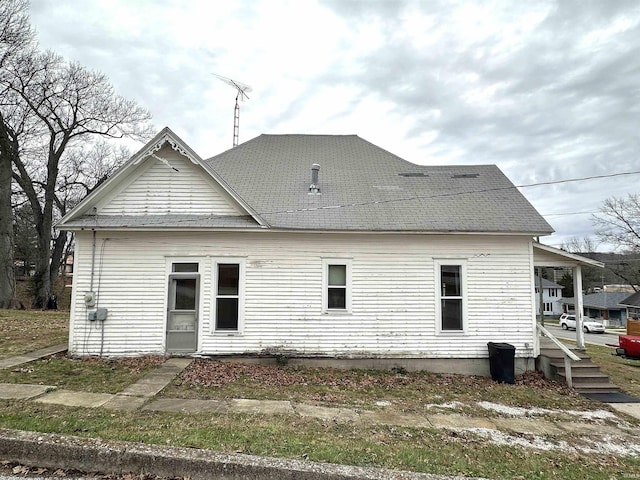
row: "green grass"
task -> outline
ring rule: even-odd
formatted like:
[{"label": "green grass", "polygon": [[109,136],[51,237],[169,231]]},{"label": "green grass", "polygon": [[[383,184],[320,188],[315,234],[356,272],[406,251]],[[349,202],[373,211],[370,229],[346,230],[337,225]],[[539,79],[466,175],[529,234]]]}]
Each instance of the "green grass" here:
[{"label": "green grass", "polygon": [[69,311],[10,310],[0,310],[0,359],[21,354],[50,346],[67,342],[69,335],[68,327]]},{"label": "green grass", "polygon": [[[364,466],[373,466],[439,474],[510,478],[606,479],[640,475],[640,462],[638,458],[541,451],[510,446],[497,446],[470,432],[340,423],[293,416],[230,414],[179,414],[144,411],[126,412],[64,407],[19,401],[0,401],[0,427],[114,440],[210,449],[227,453],[241,452],[250,454]],[[556,383],[546,381],[534,374],[527,374],[514,385],[497,384],[486,378],[439,374],[296,367],[290,365],[266,366],[231,364],[201,359],[196,361],[161,394],[170,397],[213,399],[241,398],[274,399],[371,409],[380,401],[389,401],[393,411],[432,414],[427,405],[456,401],[467,404],[457,412],[473,415],[494,415],[474,405],[479,401],[491,401],[511,406],[593,410],[603,408],[602,404],[589,401]],[[0,383],[40,383],[73,390],[116,393],[137,380],[161,361],[160,357],[109,360],[96,358],[78,359],[56,356],[0,372]],[[58,312],[28,312],[0,311],[0,358],[64,341],[67,337],[67,314]],[[610,350],[589,345],[588,351],[614,381],[630,393],[640,393],[636,363],[609,355]],[[563,440],[571,443],[571,436],[562,436]]]},{"label": "green grass", "polygon": [[593,362],[600,366],[602,372],[608,375],[613,383],[621,387],[628,394],[640,397],[640,359],[629,359],[621,357],[615,355],[615,350],[609,347],[587,344],[587,354],[591,356]]},{"label": "green grass", "polygon": [[300,418],[250,415],[175,414],[147,412],[115,412],[43,405],[17,401],[0,403],[0,427],[75,435],[87,437],[209,449],[229,453],[239,452],[273,457],[304,458],[314,461],[365,466],[372,466],[441,474],[509,478],[545,479],[550,478],[577,479],[607,479],[640,474],[640,460],[634,458],[525,450],[509,446],[495,446],[470,433],[457,433],[443,430],[343,424]]},{"label": "green grass", "polygon": [[65,389],[104,393],[117,393],[138,380],[154,367],[163,362],[165,358],[153,356],[117,359],[111,359],[91,357],[80,359],[58,355],[18,366],[11,369],[0,370],[0,383],[17,383],[50,385]]}]

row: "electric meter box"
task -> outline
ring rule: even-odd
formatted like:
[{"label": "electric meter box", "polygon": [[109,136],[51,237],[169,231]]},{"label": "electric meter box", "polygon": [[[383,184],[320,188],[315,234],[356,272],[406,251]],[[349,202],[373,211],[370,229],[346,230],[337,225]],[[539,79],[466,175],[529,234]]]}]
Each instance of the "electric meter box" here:
[{"label": "electric meter box", "polygon": [[108,313],[108,309],[104,308],[99,308],[94,311],[88,312],[88,320],[91,321],[102,321],[106,320]]}]

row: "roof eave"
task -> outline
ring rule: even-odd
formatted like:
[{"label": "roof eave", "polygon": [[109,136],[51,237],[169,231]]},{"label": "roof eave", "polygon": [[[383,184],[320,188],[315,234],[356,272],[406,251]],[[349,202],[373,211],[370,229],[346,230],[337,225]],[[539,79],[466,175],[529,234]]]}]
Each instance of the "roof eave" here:
[{"label": "roof eave", "polygon": [[[538,242],[533,242],[533,248],[556,255],[566,260],[567,266],[575,265],[588,266],[592,266],[600,268],[604,268],[604,263],[585,257],[571,253],[565,251],[557,248],[542,244]],[[534,266],[545,266],[547,265],[537,263],[534,258]]]}]

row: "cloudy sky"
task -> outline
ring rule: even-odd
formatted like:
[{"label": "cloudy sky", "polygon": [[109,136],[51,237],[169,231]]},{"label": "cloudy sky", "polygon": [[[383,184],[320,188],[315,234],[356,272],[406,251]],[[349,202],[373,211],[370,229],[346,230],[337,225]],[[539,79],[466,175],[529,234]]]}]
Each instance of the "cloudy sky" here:
[{"label": "cloudy sky", "polygon": [[[281,0],[213,2],[209,0],[31,0],[31,15],[41,46],[108,75],[118,92],[152,111],[156,127],[169,126],[205,159],[232,147],[235,91],[212,74],[229,77],[253,87],[248,100],[241,103],[240,142],[264,133],[356,134],[412,162],[420,164],[497,164],[516,185],[640,171],[640,2],[634,0],[490,1]],[[590,217],[607,197],[637,192],[640,174],[520,189],[557,231],[543,241],[556,247],[571,238],[593,235]]]}]

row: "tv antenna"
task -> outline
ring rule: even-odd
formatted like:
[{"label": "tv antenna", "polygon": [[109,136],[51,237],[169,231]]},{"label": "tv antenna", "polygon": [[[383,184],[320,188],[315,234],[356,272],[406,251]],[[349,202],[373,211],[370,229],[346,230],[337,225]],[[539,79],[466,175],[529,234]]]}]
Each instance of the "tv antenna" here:
[{"label": "tv antenna", "polygon": [[238,100],[244,101],[245,99],[249,99],[247,92],[251,92],[252,88],[248,85],[242,83],[229,78],[218,75],[214,73],[213,75],[225,83],[233,87],[237,90],[237,93],[235,101],[234,114],[233,145],[233,147],[238,146],[239,128],[239,118],[240,110]]}]

